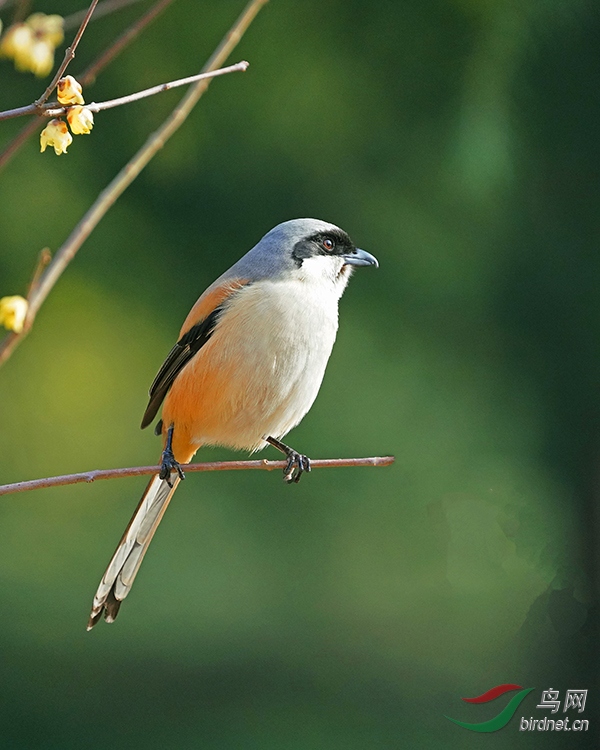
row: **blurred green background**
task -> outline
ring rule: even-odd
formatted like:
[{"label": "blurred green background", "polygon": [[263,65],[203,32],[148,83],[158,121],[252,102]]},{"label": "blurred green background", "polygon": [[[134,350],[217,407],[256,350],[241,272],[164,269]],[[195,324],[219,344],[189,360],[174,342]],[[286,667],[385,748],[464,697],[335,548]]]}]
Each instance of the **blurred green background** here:
[{"label": "blurred green background", "polygon": [[[92,595],[146,481],[129,479],[7,496],[0,503],[0,728],[5,748],[227,748],[286,749],[589,747],[600,717],[596,679],[598,643],[593,551],[599,478],[599,304],[600,13],[596,3],[573,0],[328,0],[271,0],[229,60],[249,59],[250,70],[216,81],[187,122],[104,219],[55,288],[28,338],[0,372],[0,483],[90,469],[151,463],[158,458],[159,440],[139,427],[149,386],[198,293],[277,222],[312,215],[338,224],[380,260],[380,270],[356,273],[341,303],[339,336],[318,400],[289,441],[313,457],[396,454],[392,468],[318,471],[291,488],[273,473],[192,474],[179,490],[116,624],[84,631]],[[97,115],[94,131],[59,158],[32,139],[0,176],[0,296],[24,292],[39,249],[57,249],[94,198],[172,108],[182,92],[172,92]],[[243,8],[243,0],[178,1],[86,91],[88,101],[111,98],[196,72]],[[519,715],[544,717],[535,707],[545,689],[588,688],[588,734],[518,732]],[[534,688],[509,725],[494,735],[469,733],[442,716],[477,722],[496,715],[507,699],[476,707],[460,701],[506,681]],[[144,2],[91,24],[70,70],[75,75],[150,3]],[[0,62],[0,109],[29,103],[45,84]],[[82,0],[35,1],[33,8],[67,15],[87,4]],[[23,120],[1,123],[0,148],[24,125]],[[205,449],[199,459],[230,458],[228,451]]]}]

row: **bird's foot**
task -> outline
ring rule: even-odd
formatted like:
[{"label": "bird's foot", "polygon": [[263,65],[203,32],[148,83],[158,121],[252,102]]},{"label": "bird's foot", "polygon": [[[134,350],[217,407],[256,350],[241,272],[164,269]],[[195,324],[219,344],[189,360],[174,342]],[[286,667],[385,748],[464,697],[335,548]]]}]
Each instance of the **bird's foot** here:
[{"label": "bird's foot", "polygon": [[271,445],[286,455],[288,460],[282,474],[285,482],[289,484],[294,483],[298,483],[303,473],[311,471],[311,463],[309,458],[305,455],[299,453],[290,447],[278,440],[270,436],[264,439]]},{"label": "bird's foot", "polygon": [[160,480],[167,480],[168,485],[172,488],[171,473],[176,472],[181,480],[185,480],[185,475],[179,463],[175,458],[172,448],[174,425],[171,424],[167,432],[167,437],[165,447],[162,453],[159,476]]},{"label": "bird's foot", "polygon": [[288,454],[288,460],[283,472],[284,476],[284,481],[289,484],[294,483],[298,483],[303,473],[311,471],[311,463],[309,457],[292,450]]},{"label": "bird's foot", "polygon": [[161,480],[166,480],[170,487],[172,488],[171,475],[175,471],[181,480],[185,479],[185,475],[180,464],[176,460],[172,451],[168,449],[165,449],[162,454],[159,476]]}]

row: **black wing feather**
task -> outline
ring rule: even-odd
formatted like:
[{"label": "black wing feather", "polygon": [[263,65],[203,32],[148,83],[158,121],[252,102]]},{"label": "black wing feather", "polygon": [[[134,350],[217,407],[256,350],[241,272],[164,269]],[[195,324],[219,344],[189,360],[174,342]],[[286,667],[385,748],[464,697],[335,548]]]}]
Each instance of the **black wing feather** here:
[{"label": "black wing feather", "polygon": [[147,427],[154,419],[166,395],[178,374],[208,340],[212,334],[217,324],[219,316],[223,309],[222,304],[214,310],[202,321],[191,328],[180,339],[170,352],[151,385],[149,392],[150,399],[142,420],[141,429]]}]

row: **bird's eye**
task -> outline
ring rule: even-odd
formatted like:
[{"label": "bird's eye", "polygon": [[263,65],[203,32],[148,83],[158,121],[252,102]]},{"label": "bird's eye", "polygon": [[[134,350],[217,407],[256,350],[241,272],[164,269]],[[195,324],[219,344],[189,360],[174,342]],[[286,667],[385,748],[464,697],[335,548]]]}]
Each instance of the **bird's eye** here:
[{"label": "bird's eye", "polygon": [[322,242],[323,248],[329,252],[331,252],[332,251],[334,247],[334,243],[332,239],[328,238],[325,238]]}]

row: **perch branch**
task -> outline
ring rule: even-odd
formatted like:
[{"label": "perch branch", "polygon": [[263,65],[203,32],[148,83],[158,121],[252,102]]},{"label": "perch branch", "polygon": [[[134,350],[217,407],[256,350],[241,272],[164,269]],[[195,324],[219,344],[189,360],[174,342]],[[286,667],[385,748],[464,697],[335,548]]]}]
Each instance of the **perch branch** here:
[{"label": "perch branch", "polygon": [[[23,338],[29,331],[39,309],[58,280],[81,246],[109,209],[155,155],[184,122],[197,102],[209,86],[211,80],[204,78],[193,84],[161,126],[150,136],[141,148],[100,194],[58,251],[42,276],[34,293],[29,300],[29,308],[23,331],[19,334],[11,332],[0,343],[0,365],[7,360]],[[204,67],[200,73],[212,72],[217,69],[231,53],[259,11],[268,0],[251,0]]]},{"label": "perch branch", "polygon": [[[79,483],[89,483],[100,480],[145,475],[153,475],[159,470],[159,466],[143,466],[117,469],[98,470],[19,482],[0,486],[0,496],[50,487],[63,486]],[[237,470],[262,470],[271,471],[285,468],[287,463],[284,459],[275,461],[264,459],[260,460],[246,460],[211,462],[206,462],[182,465],[184,472],[226,471]],[[311,461],[311,469],[326,468],[381,466],[390,466],[396,459],[392,456],[379,457],[354,458],[342,459],[316,459]]]}]

